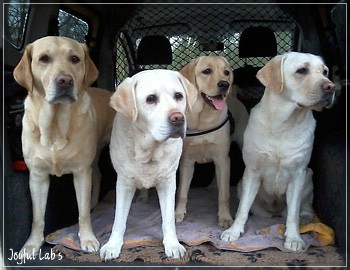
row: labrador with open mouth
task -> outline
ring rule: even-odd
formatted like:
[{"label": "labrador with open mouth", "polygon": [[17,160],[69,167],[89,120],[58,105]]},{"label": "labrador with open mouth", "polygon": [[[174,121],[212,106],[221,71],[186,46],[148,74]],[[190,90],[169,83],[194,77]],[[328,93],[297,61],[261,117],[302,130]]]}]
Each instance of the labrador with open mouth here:
[{"label": "labrador with open mouth", "polygon": [[205,163],[214,162],[215,166],[215,172],[218,189],[218,222],[219,226],[226,228],[232,224],[233,220],[231,216],[229,207],[230,173],[230,160],[229,153],[231,141],[230,138],[230,124],[228,110],[226,103],[227,96],[230,94],[233,80],[233,74],[231,66],[224,57],[216,56],[202,56],[193,60],[179,71],[196,87],[198,98],[191,111],[187,113],[188,125],[187,135],[184,141],[184,148],[180,163],[180,177],[176,210],[176,222],[182,222],[185,218],[188,194],[194,171],[195,163]]},{"label": "labrador with open mouth", "polygon": [[312,220],[314,213],[312,206],[313,196],[312,170],[308,166],[312,152],[316,122],[313,116],[312,110],[320,111],[332,105],[335,94],[335,86],[328,78],[328,68],[320,57],[310,54],[291,52],[273,58],[257,73],[257,77],[266,88],[261,101],[252,109],[247,128],[244,134],[243,157],[246,166],[243,177],[238,187],[240,200],[234,223],[231,227],[222,233],[221,239],[225,241],[236,241],[244,231],[244,227],[250,210],[253,214],[266,217],[281,215],[286,216],[285,248],[297,252],[304,250],[305,244],[300,235],[299,225],[308,223]]},{"label": "labrador with open mouth", "polygon": [[110,104],[117,112],[114,122],[111,138],[110,149],[111,160],[118,175],[116,187],[116,206],[114,222],[109,240],[100,250],[101,259],[110,260],[119,256],[123,243],[123,238],[126,228],[127,218],[136,189],[148,189],[155,186],[158,194],[162,217],[163,241],[165,253],[168,257],[177,258],[184,257],[185,249],[179,242],[176,234],[174,209],[175,207],[176,173],[182,151],[183,139],[186,133],[186,118],[185,113],[186,109],[190,110],[197,96],[194,86],[177,71],[161,70],[145,70],[129,78],[125,79],[119,86],[111,99]]},{"label": "labrador with open mouth", "polygon": [[23,119],[22,144],[24,158],[30,172],[29,180],[33,209],[33,220],[31,233],[21,251],[30,254],[37,254],[44,240],[44,221],[47,197],[50,183],[49,175],[61,176],[65,174],[73,174],[79,213],[79,232],[81,247],[84,251],[93,252],[99,250],[99,243],[92,230],[90,218],[92,182],[94,182],[93,205],[98,202],[100,174],[98,170],[98,158],[100,149],[108,143],[115,113],[107,104],[112,93],[106,90],[89,87],[98,78],[98,71],[90,57],[86,46],[68,38],[62,37],[45,37],[35,41],[27,46],[23,56],[14,70],[14,76],[17,82],[28,90],[28,94],[25,100],[25,111]]}]

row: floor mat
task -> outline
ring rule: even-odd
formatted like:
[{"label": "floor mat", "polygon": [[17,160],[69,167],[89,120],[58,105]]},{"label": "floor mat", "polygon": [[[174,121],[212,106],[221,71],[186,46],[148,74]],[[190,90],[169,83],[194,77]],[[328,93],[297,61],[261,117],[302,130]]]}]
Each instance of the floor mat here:
[{"label": "floor mat", "polygon": [[[221,265],[230,265],[231,260],[226,264],[221,255],[231,251],[249,252],[267,250],[272,248],[281,250],[281,256],[297,258],[300,254],[289,253],[284,247],[284,218],[279,217],[273,218],[265,218],[250,216],[245,227],[246,232],[236,241],[232,243],[221,241],[219,237],[223,230],[217,224],[217,195],[215,191],[210,191],[205,188],[195,188],[190,190],[186,216],[184,222],[176,224],[177,234],[180,242],[184,243],[187,250],[187,256],[181,260],[174,260],[178,262],[199,261],[198,257],[209,258],[200,254],[211,254],[211,259],[207,259],[209,264],[218,264],[217,260],[213,259],[219,253],[221,258]],[[162,242],[161,215],[156,191],[151,189],[149,203],[136,202],[132,204],[128,219],[127,228],[124,238],[124,244],[121,256],[117,260],[126,262],[138,259],[148,262],[162,263],[166,262],[170,263],[172,260],[167,259],[163,251]],[[75,260],[100,261],[98,254],[85,254],[80,251],[80,245],[78,235],[78,224],[58,231],[47,236],[45,241],[59,246],[55,247],[68,256]],[[112,191],[103,199],[93,211],[91,216],[93,228],[97,238],[102,245],[108,241],[113,223],[114,213],[115,193]],[[333,230],[320,222],[316,222],[300,228],[306,247],[304,256],[310,251],[310,247],[321,247],[332,244],[334,240]],[[238,203],[235,197],[235,191],[232,187],[231,194],[232,213],[235,213]],[[240,254],[245,258],[247,256]]]},{"label": "floor mat", "polygon": [[[205,243],[198,246],[186,246],[186,254],[184,258],[178,259],[170,259],[165,255],[163,247],[159,246],[155,247],[147,246],[131,248],[122,250],[120,257],[112,261],[116,266],[120,263],[127,263],[131,266],[140,265],[140,262],[144,262],[144,266],[156,265],[169,266],[253,266],[257,266],[261,267],[265,266],[296,267],[311,267],[316,270],[315,266],[324,269],[325,266],[332,267],[341,267],[346,265],[344,260],[339,254],[334,246],[314,247],[310,247],[305,253],[288,253],[282,252],[276,249],[268,249],[252,252],[236,252],[225,250],[219,250],[210,244]],[[68,258],[67,259],[81,263],[93,263],[100,262],[100,258],[98,253],[87,254],[58,245],[53,249]],[[109,267],[114,264],[108,264]],[[104,261],[101,265],[105,265]]]}]

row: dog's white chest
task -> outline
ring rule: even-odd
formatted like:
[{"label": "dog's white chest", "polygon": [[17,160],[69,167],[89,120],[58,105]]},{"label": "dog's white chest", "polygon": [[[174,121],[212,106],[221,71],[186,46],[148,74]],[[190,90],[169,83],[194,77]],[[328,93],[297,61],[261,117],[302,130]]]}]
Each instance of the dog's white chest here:
[{"label": "dog's white chest", "polygon": [[271,158],[267,158],[262,162],[260,166],[260,170],[262,175],[262,185],[264,189],[268,194],[280,196],[286,193],[287,186],[291,179],[291,171],[293,167],[295,167],[292,163],[288,164],[288,163],[283,164],[283,161],[277,157]]},{"label": "dog's white chest", "polygon": [[129,168],[122,170],[118,165],[116,168],[117,172],[119,171],[130,184],[133,185],[139,189],[143,188],[148,189],[152,187],[156,187],[159,184],[167,182],[165,181],[170,181],[174,179],[175,174],[178,163],[178,161],[174,159],[169,159],[170,162],[165,166],[160,162],[154,162],[152,161],[146,164],[134,163],[129,164]]},{"label": "dog's white chest", "polygon": [[74,140],[69,140],[62,149],[57,147],[58,146],[54,143],[49,147],[43,146],[39,139],[33,140],[29,143],[25,142],[23,144],[23,152],[25,160],[29,167],[29,169],[33,168],[40,169],[40,171],[53,175],[60,176],[74,172],[91,164],[94,157],[87,154],[91,151],[96,152],[96,146],[91,144],[88,138],[84,144],[79,144]]},{"label": "dog's white chest", "polygon": [[308,138],[297,139],[295,136],[288,136],[287,134],[283,140],[277,140],[274,138],[265,138],[265,140],[260,142],[259,146],[255,145],[255,153],[251,155],[248,162],[256,165],[256,169],[260,172],[262,180],[262,185],[267,194],[280,196],[286,193],[287,186],[297,175],[303,169],[308,165],[310,159],[312,148],[312,137]]},{"label": "dog's white chest", "polygon": [[186,150],[185,150],[187,155],[190,155],[192,159],[199,163],[207,163],[212,161],[213,156],[215,153],[215,145],[213,141],[209,136],[204,135],[197,138],[185,139],[189,141],[187,141],[185,146]]},{"label": "dog's white chest", "polygon": [[178,165],[182,148],[182,139],[178,138],[179,139],[170,139],[167,141],[162,143],[155,148],[151,148],[147,150],[142,150],[138,143],[135,147],[134,141],[130,140],[124,141],[124,145],[120,145],[120,143],[111,144],[110,148],[113,165],[118,174],[122,176],[131,185],[133,185],[139,189],[144,188],[148,189],[156,186],[162,182],[167,181],[174,178]]},{"label": "dog's white chest", "polygon": [[46,172],[52,175],[61,176],[66,173],[70,173],[72,171],[67,171],[67,167],[65,163],[62,163],[62,159],[58,156],[54,154],[55,155],[45,155],[39,154],[41,155],[36,155],[32,158],[32,162],[31,164],[36,168],[40,168],[41,171]]},{"label": "dog's white chest", "polygon": [[217,156],[229,149],[230,145],[229,129],[230,127],[228,123],[217,130],[203,135],[186,137],[184,141],[184,154],[188,158],[190,158],[199,163],[207,163],[213,161],[213,157]]}]

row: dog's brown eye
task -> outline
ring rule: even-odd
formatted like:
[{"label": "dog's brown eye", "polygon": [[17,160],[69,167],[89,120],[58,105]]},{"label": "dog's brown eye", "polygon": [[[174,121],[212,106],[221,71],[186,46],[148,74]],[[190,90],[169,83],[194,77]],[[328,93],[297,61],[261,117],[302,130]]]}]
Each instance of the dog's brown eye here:
[{"label": "dog's brown eye", "polygon": [[40,62],[46,63],[50,62],[50,59],[48,55],[42,55],[39,59]]},{"label": "dog's brown eye", "polygon": [[328,76],[328,70],[325,69],[323,72],[324,77],[325,76]]},{"label": "dog's brown eye", "polygon": [[183,97],[182,93],[177,92],[176,94],[175,92],[175,97],[174,95],[175,100],[180,101],[184,98]]},{"label": "dog's brown eye", "polygon": [[308,73],[308,69],[304,67],[302,68],[300,68],[295,72],[302,75],[306,75]]},{"label": "dog's brown eye", "polygon": [[212,73],[212,69],[209,68],[204,70],[203,69],[202,73],[207,75]]},{"label": "dog's brown eye", "polygon": [[229,76],[230,74],[231,73],[227,70],[225,70],[224,73],[225,76]]},{"label": "dog's brown eye", "polygon": [[79,57],[75,56],[71,56],[71,59],[70,59],[73,64],[79,63],[80,61]]},{"label": "dog's brown eye", "polygon": [[147,96],[146,100],[147,104],[154,104],[158,102],[158,97],[155,95],[151,95]]}]

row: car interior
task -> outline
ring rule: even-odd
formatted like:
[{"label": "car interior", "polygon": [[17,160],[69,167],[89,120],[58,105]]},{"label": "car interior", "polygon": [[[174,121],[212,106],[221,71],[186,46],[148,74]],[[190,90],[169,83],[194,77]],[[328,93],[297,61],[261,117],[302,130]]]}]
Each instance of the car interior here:
[{"label": "car interior", "polygon": [[[244,0],[218,4],[210,3],[135,3],[105,3],[101,1],[79,1],[75,3],[54,0],[48,4],[40,1],[7,1],[2,5],[3,41],[1,47],[3,58],[3,111],[2,155],[3,170],[2,200],[3,218],[1,239],[3,243],[1,250],[5,266],[20,267],[16,262],[8,260],[11,250],[19,251],[30,233],[32,213],[28,170],[23,159],[21,138],[24,103],[27,91],[14,80],[13,71],[23,54],[26,45],[44,36],[65,36],[86,44],[91,57],[99,71],[99,77],[93,85],[113,92],[123,80],[143,70],[160,69],[179,70],[196,57],[203,55],[215,55],[224,56],[232,66],[234,75],[233,83],[239,90],[237,96],[249,112],[260,100],[264,92],[264,86],[256,79],[256,74],[272,57],[291,51],[313,53],[322,57],[329,68],[329,78],[336,84],[336,100],[331,109],[313,113],[317,122],[313,150],[310,165],[314,172],[314,208],[320,220],[334,230],[336,251],[343,259],[343,266],[347,265],[347,136],[347,70],[346,66],[347,22],[347,0],[319,1],[315,3],[294,3],[282,0],[256,4]],[[78,222],[78,212],[72,176],[65,175],[61,177],[50,176],[51,181],[45,217],[45,235],[49,234]],[[117,175],[111,164],[108,145],[102,151],[99,162],[99,167],[102,174],[100,201],[115,187]],[[215,173],[215,166],[211,163],[196,165],[191,188],[202,188],[210,185]],[[235,186],[242,177],[245,167],[239,147],[233,142],[230,149],[231,169],[230,185]],[[45,262],[38,260],[28,262],[30,266],[103,266],[104,262],[91,264],[67,259],[63,262],[55,261]],[[109,262],[104,265],[145,266],[150,265],[140,260],[131,263]],[[208,264],[193,261],[187,266],[196,265],[202,266]],[[280,251],[276,250],[273,256],[277,256]],[[52,248],[47,242],[45,248]]]}]

